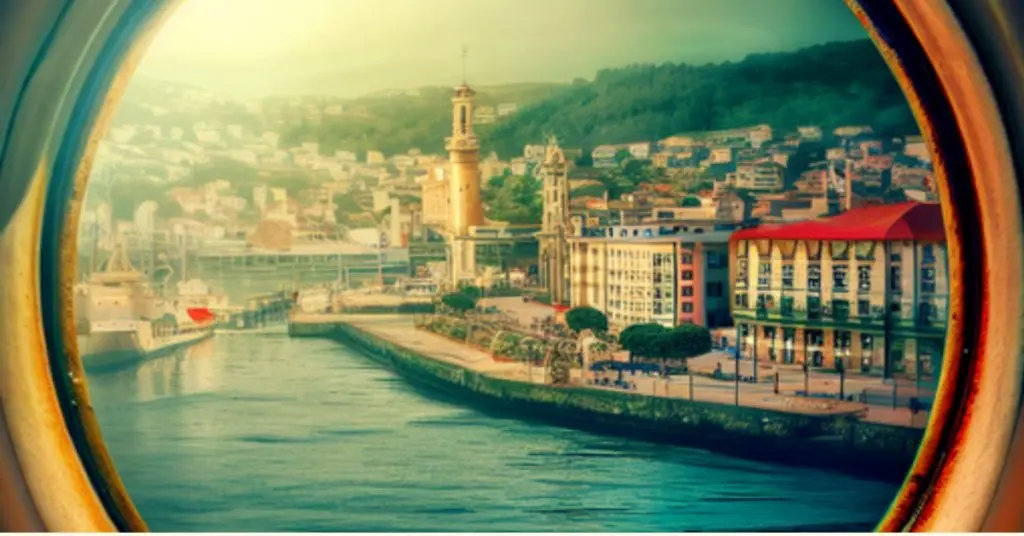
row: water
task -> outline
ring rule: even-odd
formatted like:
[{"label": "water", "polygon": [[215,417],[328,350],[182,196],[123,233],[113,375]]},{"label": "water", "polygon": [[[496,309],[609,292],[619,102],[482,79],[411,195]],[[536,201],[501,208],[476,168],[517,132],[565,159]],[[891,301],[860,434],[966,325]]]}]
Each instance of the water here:
[{"label": "water", "polygon": [[284,335],[232,335],[216,337],[180,354],[153,360],[131,369],[88,377],[105,438],[124,482],[152,531],[616,531],[871,530],[896,492],[895,486],[822,471],[750,462],[693,449],[662,446],[490,416],[417,390],[349,349],[328,341],[288,338]]}]

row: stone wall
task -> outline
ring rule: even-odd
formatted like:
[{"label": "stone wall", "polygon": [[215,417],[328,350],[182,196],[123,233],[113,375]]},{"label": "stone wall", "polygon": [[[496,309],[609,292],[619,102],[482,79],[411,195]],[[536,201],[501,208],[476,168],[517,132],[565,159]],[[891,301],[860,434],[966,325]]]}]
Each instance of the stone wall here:
[{"label": "stone wall", "polygon": [[860,422],[855,417],[808,415],[671,398],[652,397],[629,392],[532,384],[488,376],[451,364],[431,359],[347,324],[295,325],[289,331],[294,336],[329,337],[362,351],[370,358],[392,369],[416,386],[433,388],[472,403],[477,409],[508,414],[578,429],[706,449],[745,458],[785,464],[812,466],[883,480],[902,481],[912,462],[922,435],[922,430]]}]

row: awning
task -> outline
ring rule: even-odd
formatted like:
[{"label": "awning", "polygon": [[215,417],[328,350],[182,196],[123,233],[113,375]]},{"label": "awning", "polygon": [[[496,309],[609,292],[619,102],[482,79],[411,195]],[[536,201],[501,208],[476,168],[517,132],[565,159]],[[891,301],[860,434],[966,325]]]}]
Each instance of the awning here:
[{"label": "awning", "polygon": [[209,322],[216,318],[216,315],[214,314],[206,308],[188,308],[187,312],[192,321],[198,324]]}]

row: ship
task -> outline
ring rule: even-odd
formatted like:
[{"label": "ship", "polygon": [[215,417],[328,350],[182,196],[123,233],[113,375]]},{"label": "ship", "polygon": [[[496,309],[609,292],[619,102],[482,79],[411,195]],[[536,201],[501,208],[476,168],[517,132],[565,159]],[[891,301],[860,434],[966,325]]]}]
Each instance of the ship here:
[{"label": "ship", "polygon": [[208,308],[165,300],[152,289],[145,277],[132,266],[122,244],[117,244],[103,270],[92,273],[85,282],[75,286],[75,317],[79,351],[84,367],[91,369],[118,368],[192,345],[213,335],[217,317]]}]

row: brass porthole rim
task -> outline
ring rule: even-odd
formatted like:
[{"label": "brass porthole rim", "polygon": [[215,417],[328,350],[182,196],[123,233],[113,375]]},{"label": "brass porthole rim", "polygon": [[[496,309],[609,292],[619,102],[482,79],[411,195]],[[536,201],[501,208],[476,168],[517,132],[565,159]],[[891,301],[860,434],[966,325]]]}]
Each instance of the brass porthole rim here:
[{"label": "brass porthole rim", "polygon": [[[878,525],[880,530],[922,529],[952,531],[976,531],[984,514],[976,508],[962,515],[955,514],[964,508],[963,495],[971,488],[968,479],[978,479],[976,464],[984,461],[991,480],[999,478],[995,461],[976,458],[978,445],[987,444],[990,459],[1005,453],[1013,429],[1006,416],[1015,417],[1020,397],[1021,362],[1011,357],[1020,354],[1021,293],[1002,290],[987,294],[982,318],[985,334],[962,333],[962,316],[951,319],[940,389],[934,412],[919,455],[909,476],[887,517]],[[971,173],[974,191],[990,188],[994,193],[979,197],[979,219],[984,247],[985,282],[1004,282],[1021,276],[1021,223],[1017,187],[1008,151],[994,151],[994,160],[981,160],[981,149],[967,136],[964,149],[974,169],[1010,170],[997,176]],[[960,50],[969,73],[981,73],[973,52],[947,7],[937,0],[894,0],[894,4],[908,17],[920,43],[935,63],[934,55],[940,48]],[[958,125],[970,132],[987,134],[989,140],[1006,139],[998,114],[993,116],[993,97],[983,78],[960,75],[960,84],[974,86],[974,92],[949,95],[953,108],[960,111]],[[79,207],[95,144],[104,134],[101,120],[91,132],[75,178],[76,188],[69,204],[66,225],[77,224]],[[77,444],[79,457],[109,458],[92,411],[83,403],[77,412],[64,418],[78,420],[91,433],[85,444]],[[884,43],[863,10],[871,0],[847,0],[871,33],[909,97],[916,93],[901,65],[894,66]],[[126,497],[121,514],[129,518],[134,509],[112,464],[99,483]],[[43,325],[38,309],[9,311],[0,322],[10,325]],[[65,330],[60,334],[71,357],[67,366],[72,372],[81,372],[76,339]],[[955,251],[963,252],[962,227],[947,217],[947,237]],[[943,44],[928,40],[928,33],[919,25],[940,23],[950,32]],[[48,361],[48,356],[31,353],[27,346],[20,346],[18,355],[0,356],[4,360]],[[33,448],[32,441],[51,437],[11,434],[19,451]],[[37,505],[47,520],[66,513],[59,505],[42,502]],[[947,216],[958,206],[945,184],[939,189]],[[951,284],[962,289],[962,269],[951,262]],[[919,122],[925,131],[935,128],[911,97]],[[992,497],[995,483],[976,486],[971,490],[980,497]],[[122,64],[117,76],[122,81],[130,77],[134,64],[130,61]],[[118,104],[112,91],[102,108],[101,117]],[[999,431],[997,438],[968,432],[980,427]],[[977,351],[978,360],[968,363],[960,359],[964,350]],[[35,214],[30,210],[20,210],[22,223],[30,225]],[[147,21],[149,34],[165,17],[160,15]],[[79,400],[89,400],[85,384],[73,394]],[[994,400],[984,394],[1002,388],[1003,400]],[[914,21],[913,13],[932,15],[931,22]],[[69,308],[63,308],[64,326],[73,325]],[[52,460],[48,463],[65,463],[70,471],[81,471],[68,460]],[[954,304],[951,288],[951,310],[964,305],[963,299]],[[61,275],[65,280],[72,271],[65,263]],[[5,399],[4,413],[12,412],[9,399]],[[25,197],[28,202],[42,202],[31,194]],[[935,139],[926,133],[936,155]],[[166,0],[166,6],[176,5],[179,0]],[[126,528],[144,531],[144,525]],[[945,490],[959,486],[965,491]],[[36,256],[25,248],[26,257]],[[1016,352],[1006,358],[1007,349]],[[969,379],[968,385],[955,382]],[[943,88],[950,90],[948,78]],[[10,273],[0,266],[0,274]],[[1002,330],[996,323],[1007,323]],[[35,388],[46,388],[34,382]]]}]

